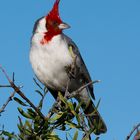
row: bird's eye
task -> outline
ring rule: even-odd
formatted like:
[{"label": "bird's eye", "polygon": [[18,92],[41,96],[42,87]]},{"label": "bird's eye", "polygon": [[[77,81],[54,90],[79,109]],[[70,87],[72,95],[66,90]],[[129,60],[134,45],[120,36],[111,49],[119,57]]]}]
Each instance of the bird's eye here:
[{"label": "bird's eye", "polygon": [[53,21],[52,23],[54,27],[55,26],[58,24],[57,21]]},{"label": "bird's eye", "polygon": [[58,26],[58,22],[55,20],[51,21],[53,20],[48,20],[46,23],[46,27],[47,29],[51,27],[57,27]]}]

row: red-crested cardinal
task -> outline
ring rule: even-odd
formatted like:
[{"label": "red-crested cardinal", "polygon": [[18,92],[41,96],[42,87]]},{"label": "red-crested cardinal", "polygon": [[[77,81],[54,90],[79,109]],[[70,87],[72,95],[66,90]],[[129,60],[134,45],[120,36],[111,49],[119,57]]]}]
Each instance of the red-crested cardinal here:
[{"label": "red-crested cardinal", "polygon": [[[58,8],[60,0],[56,0],[52,9],[47,15],[37,20],[34,27],[33,31],[33,35],[31,40],[30,59],[31,64],[36,76],[48,89],[51,93],[55,99],[57,99],[58,93],[59,90],[64,96],[66,89],[67,89],[69,93],[71,93],[87,83],[91,82],[91,78],[83,60],[77,47],[73,41],[62,32],[65,29],[69,28],[70,26],[62,21],[59,15],[59,11]],[[81,106],[87,118],[89,125],[89,127],[96,130],[94,133],[97,135],[102,134],[100,133],[105,133],[107,130],[106,126],[102,118],[99,113],[96,109],[91,98],[91,96],[94,100],[93,86],[92,85],[88,85],[87,87],[82,90],[79,94],[75,96],[76,100],[77,100],[83,104]],[[73,78],[69,75],[66,69],[68,67],[72,65],[75,63],[75,67],[76,71]],[[70,46],[72,48],[73,56],[70,50]],[[95,112],[94,115],[90,115],[94,112]],[[74,59],[73,55],[77,57]],[[100,128],[97,127],[100,125]]]}]

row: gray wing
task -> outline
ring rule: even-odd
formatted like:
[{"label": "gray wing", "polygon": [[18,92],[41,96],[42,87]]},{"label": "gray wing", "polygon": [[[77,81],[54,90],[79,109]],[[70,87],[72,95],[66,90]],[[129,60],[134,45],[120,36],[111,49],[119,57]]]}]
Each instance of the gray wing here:
[{"label": "gray wing", "polygon": [[[71,40],[73,39],[68,38],[70,37],[65,36],[68,43],[71,48],[72,46],[73,53],[79,58],[79,62],[80,72],[82,75],[82,77],[85,82],[85,84],[86,84],[92,81],[90,75],[86,66],[83,60],[79,50],[75,43]],[[90,95],[91,95],[93,99],[95,99],[93,85],[92,84],[88,86],[88,91],[89,89]]]}]

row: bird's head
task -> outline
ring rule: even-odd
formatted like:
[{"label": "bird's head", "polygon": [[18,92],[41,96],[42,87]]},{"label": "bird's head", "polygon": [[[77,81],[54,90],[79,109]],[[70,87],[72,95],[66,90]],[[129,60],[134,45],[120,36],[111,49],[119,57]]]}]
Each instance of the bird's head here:
[{"label": "bird's head", "polygon": [[70,27],[70,26],[62,21],[59,15],[59,4],[60,0],[56,0],[51,11],[47,14],[48,15],[43,17],[38,20],[37,21],[35,24],[34,28],[34,32],[42,33],[45,34],[46,41],[47,39],[48,41],[52,39],[52,37],[56,35],[61,34],[63,29],[66,29]]}]

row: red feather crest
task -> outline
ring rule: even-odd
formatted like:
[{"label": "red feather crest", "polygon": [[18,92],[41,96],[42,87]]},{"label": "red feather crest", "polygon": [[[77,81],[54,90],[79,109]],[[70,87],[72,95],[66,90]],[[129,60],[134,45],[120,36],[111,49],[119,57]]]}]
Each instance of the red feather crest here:
[{"label": "red feather crest", "polygon": [[56,0],[54,4],[52,9],[46,17],[47,20],[51,19],[54,20],[58,20],[56,21],[61,22],[61,20],[59,16],[59,4],[60,0]]}]

